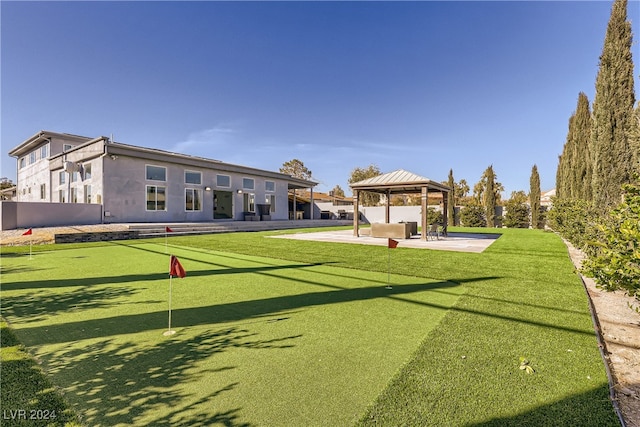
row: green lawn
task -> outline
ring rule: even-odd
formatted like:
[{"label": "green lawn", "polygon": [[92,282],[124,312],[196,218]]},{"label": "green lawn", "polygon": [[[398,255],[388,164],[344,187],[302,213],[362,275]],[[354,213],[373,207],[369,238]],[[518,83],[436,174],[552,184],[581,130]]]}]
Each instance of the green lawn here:
[{"label": "green lawn", "polygon": [[[395,425],[616,425],[584,291],[557,236],[533,230],[500,230],[505,233],[481,254],[397,248],[391,251],[393,289],[386,289],[388,249],[381,247],[265,238],[275,232],[172,237],[168,250],[178,256],[187,271],[186,279],[173,279],[172,337],[163,336],[168,321],[169,257],[165,252],[164,239],[79,245],[57,245],[35,248],[32,261],[22,248],[2,249],[2,312],[18,338],[41,363],[48,376],[87,425],[294,426]],[[530,375],[519,369],[520,357],[526,357],[536,372]]]}]

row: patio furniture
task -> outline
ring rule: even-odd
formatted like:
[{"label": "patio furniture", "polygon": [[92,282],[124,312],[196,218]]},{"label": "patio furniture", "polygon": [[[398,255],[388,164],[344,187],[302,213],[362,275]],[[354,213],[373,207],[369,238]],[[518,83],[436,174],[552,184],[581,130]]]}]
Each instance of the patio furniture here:
[{"label": "patio furniture", "polygon": [[[406,222],[407,225],[408,224],[410,228],[410,235],[416,235],[418,234],[417,229],[418,231],[418,223],[416,222],[408,221],[410,222]],[[400,221],[400,223],[405,223],[405,222],[406,221]]]},{"label": "patio furniture", "polygon": [[260,220],[259,216],[257,216],[255,212],[243,212],[244,221],[258,221]]},{"label": "patio furniture", "polygon": [[411,227],[409,223],[372,223],[370,229],[371,230],[370,235],[373,237],[391,238],[402,239],[409,239],[411,235]]},{"label": "patio furniture", "polygon": [[427,240],[430,236],[433,240],[439,240],[440,234],[439,227],[441,227],[437,224],[433,224],[429,226],[427,233]]},{"label": "patio furniture", "polygon": [[257,213],[262,221],[266,221],[271,219],[270,210],[271,205],[269,204],[258,204],[256,205],[257,211]]}]

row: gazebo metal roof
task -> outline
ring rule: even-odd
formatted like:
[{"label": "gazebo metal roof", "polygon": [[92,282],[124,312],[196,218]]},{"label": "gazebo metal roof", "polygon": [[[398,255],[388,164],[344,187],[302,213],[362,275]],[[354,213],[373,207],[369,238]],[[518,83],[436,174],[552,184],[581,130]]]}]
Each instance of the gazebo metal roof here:
[{"label": "gazebo metal roof", "polygon": [[357,182],[350,185],[353,190],[357,190],[381,193],[385,194],[420,193],[423,187],[427,187],[429,191],[447,192],[450,191],[449,187],[425,177],[400,169],[395,171],[380,175]]}]

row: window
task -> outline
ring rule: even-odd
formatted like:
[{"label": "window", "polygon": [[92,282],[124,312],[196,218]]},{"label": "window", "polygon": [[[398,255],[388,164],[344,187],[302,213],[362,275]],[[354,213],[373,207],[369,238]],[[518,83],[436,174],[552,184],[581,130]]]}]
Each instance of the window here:
[{"label": "window", "polygon": [[70,202],[73,203],[78,203],[78,197],[77,190],[79,190],[75,187],[74,187],[70,189],[71,193],[70,194]]},{"label": "window", "polygon": [[46,199],[46,184],[41,184],[40,187],[40,198],[42,199]]},{"label": "window", "polygon": [[155,166],[147,165],[146,168],[146,180],[162,181],[166,181],[166,168],[164,167]]},{"label": "window", "polygon": [[92,189],[91,185],[84,185],[84,203],[88,203],[88,204],[92,203]]},{"label": "window", "polygon": [[265,190],[269,192],[275,192],[275,182],[271,181],[265,181]]},{"label": "window", "polygon": [[266,203],[269,204],[270,204],[270,212],[273,213],[275,212],[276,204],[276,196],[274,195],[266,195]]},{"label": "window", "polygon": [[77,171],[73,171],[71,175],[71,182],[77,182],[78,180],[79,175]]},{"label": "window", "polygon": [[59,184],[64,184],[66,181],[66,173],[64,171],[60,171],[59,174]]},{"label": "window", "polygon": [[41,156],[40,154],[41,159],[46,159],[48,156],[48,144],[46,144],[41,147]]},{"label": "window", "polygon": [[84,179],[91,179],[92,171],[91,163],[87,163],[83,165],[84,173]]},{"label": "window", "polygon": [[146,188],[146,199],[147,211],[166,211],[166,189],[167,188],[153,185],[147,185]]},{"label": "window", "polygon": [[73,147],[73,145],[69,144],[64,144],[63,147],[63,152],[65,152],[71,150]]},{"label": "window", "polygon": [[188,187],[185,191],[185,211],[201,211],[201,190],[193,189]]},{"label": "window", "polygon": [[201,179],[201,172],[187,171],[185,171],[185,183],[190,184],[195,184],[200,185],[202,180]]},{"label": "window", "polygon": [[31,164],[35,163],[36,159],[36,152],[34,151],[29,154],[29,164]]},{"label": "window", "polygon": [[255,194],[245,193],[243,195],[243,211],[246,212],[254,212],[255,210]]},{"label": "window", "polygon": [[19,163],[19,168],[21,169],[25,167],[26,165],[26,160],[23,156],[23,158],[20,158]]},{"label": "window", "polygon": [[227,187],[227,188],[231,186],[231,180],[230,176],[226,175],[217,175],[216,178],[216,185],[219,187]]},{"label": "window", "polygon": [[254,179],[248,178],[243,178],[243,189],[252,190],[256,187],[255,186]]},{"label": "window", "polygon": [[66,190],[59,190],[59,202],[62,203],[66,203]]}]

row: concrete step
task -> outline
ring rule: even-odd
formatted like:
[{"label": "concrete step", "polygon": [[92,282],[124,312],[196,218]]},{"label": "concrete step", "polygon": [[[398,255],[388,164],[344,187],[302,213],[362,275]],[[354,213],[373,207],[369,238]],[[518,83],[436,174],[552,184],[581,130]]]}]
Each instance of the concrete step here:
[{"label": "concrete step", "polygon": [[[169,235],[224,233],[242,231],[264,231],[288,229],[324,227],[350,225],[354,222],[347,220],[275,220],[273,221],[238,221],[218,222],[196,223],[163,223],[127,224],[127,228],[131,231],[137,231],[140,237],[152,237]],[[170,233],[166,233],[166,227],[169,227],[174,232]]]}]

